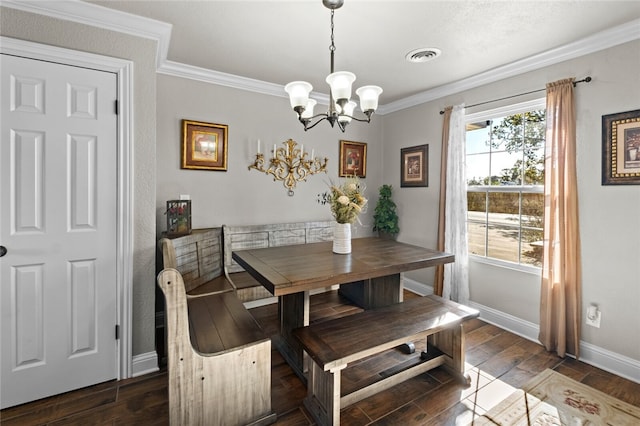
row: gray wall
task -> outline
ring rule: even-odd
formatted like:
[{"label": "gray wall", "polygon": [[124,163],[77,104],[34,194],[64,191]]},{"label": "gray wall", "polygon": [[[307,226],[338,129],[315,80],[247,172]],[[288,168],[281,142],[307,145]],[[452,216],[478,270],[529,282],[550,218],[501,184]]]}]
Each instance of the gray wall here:
[{"label": "gray wall", "polygon": [[[395,195],[401,217],[399,239],[435,248],[442,117],[438,111],[447,106],[464,102],[468,105],[545,87],[546,83],[573,76],[580,79],[590,74],[594,80],[590,83],[582,83],[575,88],[577,120],[577,158],[583,281],[583,312],[592,303],[597,303],[602,311],[602,323],[599,329],[582,325],[583,341],[635,360],[640,360],[640,209],[640,186],[601,186],[602,155],[601,116],[640,108],[640,41],[635,41],[559,64],[384,116],[384,156],[393,160],[384,164],[383,180],[394,182],[399,174],[398,154],[401,147],[424,143],[429,143],[430,161],[430,182],[428,188],[402,188]],[[538,325],[540,276],[472,261],[470,267],[471,299],[475,302]],[[433,272],[407,274],[422,282],[433,284]],[[466,109],[468,114],[501,106],[504,102]],[[543,96],[542,92],[536,96],[522,97],[514,101],[524,101]]]},{"label": "gray wall", "polygon": [[133,320],[132,329],[133,335],[132,350],[134,355],[155,351],[154,318],[155,284],[155,242],[156,234],[155,211],[155,182],[156,82],[155,64],[156,42],[66,21],[59,20],[2,7],[0,11],[0,35],[25,40],[81,51],[130,60],[134,62],[134,73],[133,96],[134,108],[133,151],[134,173],[132,177],[135,184],[133,191],[134,204],[133,243],[134,258],[133,263]]},{"label": "gray wall", "polygon": [[[222,225],[257,224],[332,219],[329,207],[317,203],[318,194],[327,190],[330,181],[338,181],[339,143],[341,139],[367,143],[367,176],[360,182],[366,186],[365,195],[370,201],[366,213],[361,216],[362,226],[356,223],[353,232],[355,237],[371,234],[373,212],[378,189],[382,182],[382,117],[374,116],[370,125],[351,122],[344,134],[336,128],[332,129],[327,121],[306,132],[299,123],[287,99],[253,93],[166,75],[158,75],[157,187],[156,214],[159,232],[166,230],[166,200],[176,199],[181,194],[189,194],[192,200],[192,224],[194,228],[213,227]],[[328,157],[328,172],[309,176],[306,182],[297,183],[294,196],[289,196],[282,182],[274,182],[273,177],[247,168],[255,159],[258,138],[267,159],[272,157],[267,151],[289,139],[304,145],[305,151]],[[228,125],[228,171],[189,170],[180,168],[181,119],[201,121]],[[325,106],[317,105],[316,112],[326,110]]]}]

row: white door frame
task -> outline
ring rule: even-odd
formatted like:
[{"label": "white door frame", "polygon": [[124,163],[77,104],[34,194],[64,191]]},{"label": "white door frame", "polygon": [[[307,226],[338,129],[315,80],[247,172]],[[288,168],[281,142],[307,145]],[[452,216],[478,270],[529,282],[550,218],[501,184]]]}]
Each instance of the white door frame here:
[{"label": "white door frame", "polygon": [[117,256],[116,260],[117,276],[116,312],[120,333],[116,343],[119,356],[117,361],[118,379],[132,377],[132,294],[133,236],[132,232],[133,206],[132,200],[133,156],[133,62],[131,61],[62,48],[0,36],[0,53],[38,60],[43,60],[68,65],[115,73],[117,77],[118,102],[117,135],[117,165],[118,169],[117,196]]}]

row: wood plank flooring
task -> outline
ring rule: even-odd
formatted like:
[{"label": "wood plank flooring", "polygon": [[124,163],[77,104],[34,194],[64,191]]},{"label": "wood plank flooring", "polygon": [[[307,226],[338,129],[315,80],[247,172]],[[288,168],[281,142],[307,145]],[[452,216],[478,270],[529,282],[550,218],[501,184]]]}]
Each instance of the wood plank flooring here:
[{"label": "wood plank flooring", "polygon": [[[464,424],[472,419],[473,413],[483,413],[546,368],[550,368],[640,408],[640,385],[570,358],[562,359],[545,351],[542,346],[479,320],[471,320],[466,327],[468,369],[473,382],[467,389],[461,386],[443,369],[438,368],[364,400],[342,410],[341,421],[343,425],[449,425]],[[161,371],[136,378],[105,383],[0,411],[0,425],[168,425],[167,382],[166,368]],[[272,353],[272,406],[278,417],[277,425],[312,425],[302,403],[307,390],[275,349]],[[311,296],[311,322],[322,321],[360,311],[334,292]],[[407,355],[392,350],[383,357],[364,362],[351,369],[347,380],[358,380],[362,375],[376,373],[382,374],[398,361],[406,360]],[[274,334],[277,329],[277,305],[253,308],[251,312],[268,334]],[[405,298],[416,296],[405,291]]]}]

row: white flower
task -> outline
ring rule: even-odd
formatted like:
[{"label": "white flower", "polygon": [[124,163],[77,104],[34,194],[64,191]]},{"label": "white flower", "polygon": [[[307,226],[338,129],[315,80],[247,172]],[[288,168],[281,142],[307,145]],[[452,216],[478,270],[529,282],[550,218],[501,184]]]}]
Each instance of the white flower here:
[{"label": "white flower", "polygon": [[350,202],[349,198],[347,196],[343,195],[339,197],[338,196],[337,202],[338,202],[343,205],[348,205]]},{"label": "white flower", "polygon": [[347,184],[345,189],[350,192],[355,191],[359,188],[358,187],[356,183],[351,183]]}]

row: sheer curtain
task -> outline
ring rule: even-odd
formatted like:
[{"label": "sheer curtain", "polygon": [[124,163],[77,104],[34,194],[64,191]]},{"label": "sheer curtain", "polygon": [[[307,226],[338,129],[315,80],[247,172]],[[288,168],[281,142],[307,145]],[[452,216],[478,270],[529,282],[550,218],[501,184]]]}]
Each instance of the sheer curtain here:
[{"label": "sheer curtain", "polygon": [[545,180],[544,254],[542,274],[539,339],[548,351],[554,351],[563,358],[568,353],[579,356],[581,305],[581,266],[576,167],[576,152],[575,115],[573,93],[573,78],[547,84],[546,118],[547,122],[545,157]]},{"label": "sheer curtain", "polygon": [[[444,220],[444,251],[455,255],[455,262],[444,265],[442,291],[442,297],[462,303],[469,303],[468,254],[467,229],[467,211],[466,176],[466,148],[464,115],[465,111],[463,104],[450,109],[449,125],[446,129],[448,136],[446,146],[443,142],[443,155],[446,155],[446,177],[444,194],[444,215],[441,208],[440,220]],[[442,202],[442,181],[441,183],[441,204]],[[449,112],[445,109],[445,115]]]},{"label": "sheer curtain", "polygon": [[[446,182],[447,164],[449,137],[449,129],[452,109],[454,108],[450,106],[444,109],[443,123],[442,127],[441,152],[440,186],[439,201],[438,237],[437,240],[437,250],[441,251],[445,251],[445,222],[446,214],[445,210],[446,190]],[[434,289],[434,295],[442,296],[443,292],[444,274],[444,265],[438,265],[435,270]]]}]

